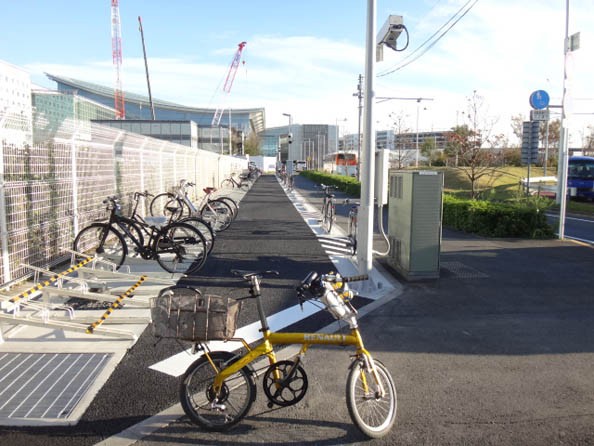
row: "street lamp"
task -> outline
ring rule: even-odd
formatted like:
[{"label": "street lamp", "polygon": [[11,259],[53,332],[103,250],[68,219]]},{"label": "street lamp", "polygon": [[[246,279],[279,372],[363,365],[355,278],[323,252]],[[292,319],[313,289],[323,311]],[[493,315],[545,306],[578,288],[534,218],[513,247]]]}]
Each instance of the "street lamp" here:
[{"label": "street lamp", "polygon": [[288,134],[289,134],[288,138],[287,151],[287,161],[290,159],[294,159],[292,158],[290,142],[292,138],[291,134],[292,128],[292,115],[287,113],[282,113],[282,115],[288,117],[289,119]]}]

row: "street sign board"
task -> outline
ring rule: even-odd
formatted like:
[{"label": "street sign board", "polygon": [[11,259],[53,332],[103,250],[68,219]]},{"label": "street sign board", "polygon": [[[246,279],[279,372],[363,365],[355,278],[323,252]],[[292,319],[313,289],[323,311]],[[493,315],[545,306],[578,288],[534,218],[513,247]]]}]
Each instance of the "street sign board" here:
[{"label": "street sign board", "polygon": [[530,120],[533,121],[548,121],[549,119],[550,114],[548,109],[544,109],[542,110],[538,109],[534,109],[530,111]]},{"label": "street sign board", "polygon": [[550,100],[549,96],[547,92],[543,90],[538,90],[533,92],[530,96],[529,100],[530,104],[533,109],[545,109],[549,104],[549,100]]},{"label": "street sign board", "polygon": [[539,125],[540,127],[540,121],[525,121],[523,124],[523,129],[521,151],[521,158],[522,164],[527,165],[538,163]]}]

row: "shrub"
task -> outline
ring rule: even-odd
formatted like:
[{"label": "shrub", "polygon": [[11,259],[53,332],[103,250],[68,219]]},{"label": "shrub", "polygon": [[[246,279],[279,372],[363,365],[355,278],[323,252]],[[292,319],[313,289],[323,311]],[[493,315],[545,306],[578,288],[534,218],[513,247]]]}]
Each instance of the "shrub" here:
[{"label": "shrub", "polygon": [[541,199],[533,199],[529,198],[515,203],[501,203],[478,200],[465,200],[445,194],[443,202],[443,224],[462,231],[492,237],[552,238],[554,234],[552,227],[548,224],[545,211],[552,203]]},{"label": "shrub", "polygon": [[299,174],[319,184],[331,185],[337,187],[337,189],[353,197],[358,198],[360,197],[360,189],[361,191],[360,182],[355,178],[341,175],[325,173],[318,171],[309,170],[307,171],[303,171]]}]

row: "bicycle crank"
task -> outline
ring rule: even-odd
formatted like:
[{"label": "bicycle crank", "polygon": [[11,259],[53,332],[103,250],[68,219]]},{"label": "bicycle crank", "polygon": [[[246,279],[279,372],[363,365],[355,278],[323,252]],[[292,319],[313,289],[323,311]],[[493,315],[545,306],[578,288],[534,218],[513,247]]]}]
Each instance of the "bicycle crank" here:
[{"label": "bicycle crank", "polygon": [[264,375],[263,382],[263,389],[269,401],[268,406],[270,409],[275,404],[282,407],[286,407],[297,403],[304,397],[308,387],[308,382],[305,370],[296,362],[288,360],[283,360],[269,366]]}]

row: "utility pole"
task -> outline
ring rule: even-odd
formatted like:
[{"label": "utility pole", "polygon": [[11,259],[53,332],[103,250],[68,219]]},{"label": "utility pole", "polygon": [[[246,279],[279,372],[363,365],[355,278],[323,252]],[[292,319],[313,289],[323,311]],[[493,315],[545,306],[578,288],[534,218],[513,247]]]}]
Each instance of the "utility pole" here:
[{"label": "utility pole", "polygon": [[363,76],[360,73],[358,79],[357,91],[352,95],[358,97],[358,129],[357,152],[357,180],[361,181],[360,180],[360,172],[361,150],[361,123],[363,106],[362,101],[363,98],[362,85]]}]

